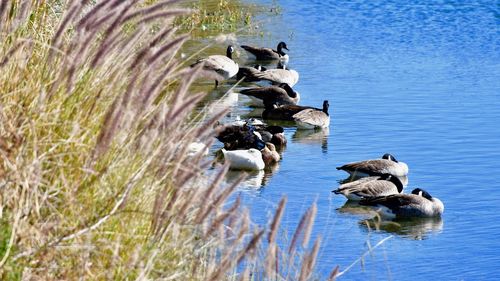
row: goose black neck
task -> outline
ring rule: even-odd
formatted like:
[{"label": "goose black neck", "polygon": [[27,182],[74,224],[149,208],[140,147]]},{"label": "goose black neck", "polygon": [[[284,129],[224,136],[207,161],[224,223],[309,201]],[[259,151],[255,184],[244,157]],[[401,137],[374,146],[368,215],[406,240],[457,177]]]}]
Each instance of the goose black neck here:
[{"label": "goose black neck", "polygon": [[397,177],[393,175],[386,173],[380,176],[379,180],[384,180],[392,182],[397,188],[398,192],[401,193],[404,187],[400,179]]},{"label": "goose black neck", "polygon": [[284,46],[283,42],[280,42],[277,46],[277,53],[282,56],[286,55],[285,54],[283,51],[283,46]]},{"label": "goose black neck", "polygon": [[285,54],[282,49],[283,49],[281,44],[279,45],[278,45],[277,49],[277,53],[282,56],[286,55]]},{"label": "goose black neck", "polygon": [[400,193],[402,192],[404,187],[403,186],[402,182],[400,181],[398,177],[394,176],[391,176],[389,180],[396,185],[398,192]]},{"label": "goose black neck", "polygon": [[322,110],[325,114],[329,115],[328,111],[329,109],[329,104],[327,100],[326,99],[323,103],[323,110]]},{"label": "goose black neck", "polygon": [[415,188],[412,192],[412,194],[419,195],[429,200],[432,200],[433,198],[429,193],[424,190],[420,188]]},{"label": "goose black neck", "polygon": [[232,59],[232,48],[230,47],[228,47],[226,52],[226,56],[231,59]]},{"label": "goose black neck", "polygon": [[297,96],[295,91],[286,83],[282,83],[281,85],[280,83],[280,87],[284,89],[287,93],[289,97],[294,98]]},{"label": "goose black neck", "polygon": [[382,159],[390,160],[391,161],[398,163],[398,162],[394,156],[388,153],[387,153],[383,155]]}]

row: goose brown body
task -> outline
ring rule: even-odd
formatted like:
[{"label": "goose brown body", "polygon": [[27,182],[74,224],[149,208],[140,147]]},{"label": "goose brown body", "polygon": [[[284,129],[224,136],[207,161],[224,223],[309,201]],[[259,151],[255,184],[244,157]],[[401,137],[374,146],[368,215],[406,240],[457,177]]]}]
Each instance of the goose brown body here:
[{"label": "goose brown body", "polygon": [[255,79],[257,82],[262,80],[270,82],[275,85],[285,83],[292,87],[297,83],[299,79],[299,75],[297,71],[293,70],[286,69],[282,69],[278,68],[279,69],[270,69],[252,74],[252,79]]},{"label": "goose brown body", "polygon": [[239,69],[238,64],[232,60],[232,53],[234,52],[234,48],[230,45],[226,51],[226,56],[220,55],[213,55],[197,60],[191,67],[202,64],[201,76],[204,77],[215,80],[216,87],[220,81],[226,80],[236,75]]},{"label": "goose brown body", "polygon": [[255,56],[256,60],[273,60],[277,59],[282,60],[288,60],[288,56],[287,54],[283,52],[283,49],[289,50],[288,49],[285,42],[281,42],[277,45],[277,49],[275,50],[271,48],[261,47],[257,47],[245,45],[240,46],[242,47],[242,48]]},{"label": "goose brown body", "polygon": [[254,103],[255,106],[265,106],[272,107],[273,104],[282,105],[296,105],[300,99],[300,95],[295,91],[286,83],[283,83],[277,86],[259,87],[242,90],[240,93],[249,97],[254,98],[259,101]]},{"label": "goose brown body", "polygon": [[397,161],[391,154],[386,154],[380,159],[373,159],[349,163],[336,168],[339,170],[343,170],[349,173],[354,176],[370,176],[386,174],[391,174],[396,176],[403,177],[408,174],[408,167],[406,163]]},{"label": "goose brown body", "polygon": [[444,211],[444,204],[437,198],[432,197],[429,193],[419,188],[415,188],[411,194],[392,194],[394,195],[366,198],[362,199],[359,203],[362,205],[377,207],[379,212],[382,216],[392,218],[397,217],[401,218],[418,217],[435,217],[440,216]]},{"label": "goose brown body", "polygon": [[299,128],[309,129],[316,128],[323,128],[328,127],[330,122],[330,118],[328,112],[329,104],[326,99],[323,103],[323,108],[321,109],[308,106],[290,105],[281,105],[283,106],[274,105],[273,107],[267,106],[263,114],[263,119],[269,119],[291,121],[295,121]]},{"label": "goose brown body", "polygon": [[331,191],[336,194],[340,194],[344,195],[347,199],[351,200],[358,201],[364,198],[384,196],[401,193],[403,189],[403,184],[397,177],[387,174],[381,176],[367,177],[356,180],[352,182],[347,183],[340,185],[338,189]]}]

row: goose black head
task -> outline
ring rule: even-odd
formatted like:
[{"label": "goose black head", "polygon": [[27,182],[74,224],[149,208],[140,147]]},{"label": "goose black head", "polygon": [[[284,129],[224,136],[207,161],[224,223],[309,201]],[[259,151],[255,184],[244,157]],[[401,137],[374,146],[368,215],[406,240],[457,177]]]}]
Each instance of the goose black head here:
[{"label": "goose black head", "polygon": [[290,50],[287,47],[286,43],[284,42],[279,42],[278,46],[277,47],[277,52],[281,55],[285,55],[285,53],[281,50],[283,49]]},{"label": "goose black head", "polygon": [[432,197],[429,193],[424,190],[420,188],[416,188],[412,191],[412,195],[413,194],[424,197],[425,198],[429,200],[433,199],[432,198]]},{"label": "goose black head", "polygon": [[328,112],[329,108],[329,104],[328,100],[324,100],[323,104],[323,108],[322,111],[328,115],[330,114]]},{"label": "goose black head", "polygon": [[387,153],[383,155],[382,158],[383,159],[390,160],[394,162],[398,163],[398,162],[394,156],[388,153]]},{"label": "goose black head", "polygon": [[234,47],[231,45],[230,44],[227,48],[226,55],[228,58],[232,59],[232,54],[234,51]]},{"label": "goose black head", "polygon": [[391,182],[395,185],[396,185],[398,192],[401,193],[404,187],[400,179],[396,176],[389,174],[382,174],[379,179],[380,180],[386,180]]}]

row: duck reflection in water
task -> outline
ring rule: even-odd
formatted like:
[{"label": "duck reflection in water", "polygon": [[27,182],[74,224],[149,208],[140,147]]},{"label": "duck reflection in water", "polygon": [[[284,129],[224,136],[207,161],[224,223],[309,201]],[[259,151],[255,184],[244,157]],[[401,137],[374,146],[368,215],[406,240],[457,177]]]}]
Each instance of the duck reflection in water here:
[{"label": "duck reflection in water", "polygon": [[412,218],[388,220],[384,220],[377,216],[370,219],[366,219],[359,222],[360,227],[361,227],[367,231],[377,231],[386,232],[391,234],[395,234],[404,238],[407,238],[415,240],[422,240],[427,239],[430,235],[442,232],[444,222],[441,217],[421,218]]},{"label": "duck reflection in water", "polygon": [[415,218],[397,219],[389,220],[381,218],[378,214],[368,207],[360,205],[355,201],[347,201],[344,205],[336,210],[340,213],[344,213],[359,216],[363,219],[359,222],[360,227],[369,232],[371,231],[384,232],[415,240],[422,240],[428,238],[429,235],[440,233],[443,228],[443,221],[441,217],[421,218]]},{"label": "duck reflection in water", "polygon": [[297,143],[306,144],[310,144],[314,145],[321,144],[322,152],[326,154],[328,150],[328,144],[329,128],[310,130],[296,130],[292,137],[293,142]]},{"label": "duck reflection in water", "polygon": [[[265,186],[271,178],[279,169],[279,162],[269,165],[267,165],[264,170],[256,171],[244,171],[247,175],[244,180],[240,183],[239,187],[243,189],[259,190]],[[225,177],[225,181],[227,184],[231,184],[235,182],[241,175],[242,171],[234,170],[229,170]]]},{"label": "duck reflection in water", "polygon": [[347,200],[344,205],[337,209],[338,212],[341,213],[352,215],[358,215],[363,217],[364,218],[369,218],[373,217],[373,209],[369,207],[359,205],[357,201]]}]

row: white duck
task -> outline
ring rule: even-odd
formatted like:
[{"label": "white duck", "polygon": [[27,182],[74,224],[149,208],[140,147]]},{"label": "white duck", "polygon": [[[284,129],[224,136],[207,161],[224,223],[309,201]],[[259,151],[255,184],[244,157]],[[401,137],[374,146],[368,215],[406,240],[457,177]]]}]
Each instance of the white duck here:
[{"label": "white duck", "polygon": [[226,162],[228,161],[231,169],[246,170],[260,170],[264,169],[265,165],[262,157],[262,153],[256,149],[252,148],[247,150],[233,150],[229,151],[222,149],[223,154]]}]

